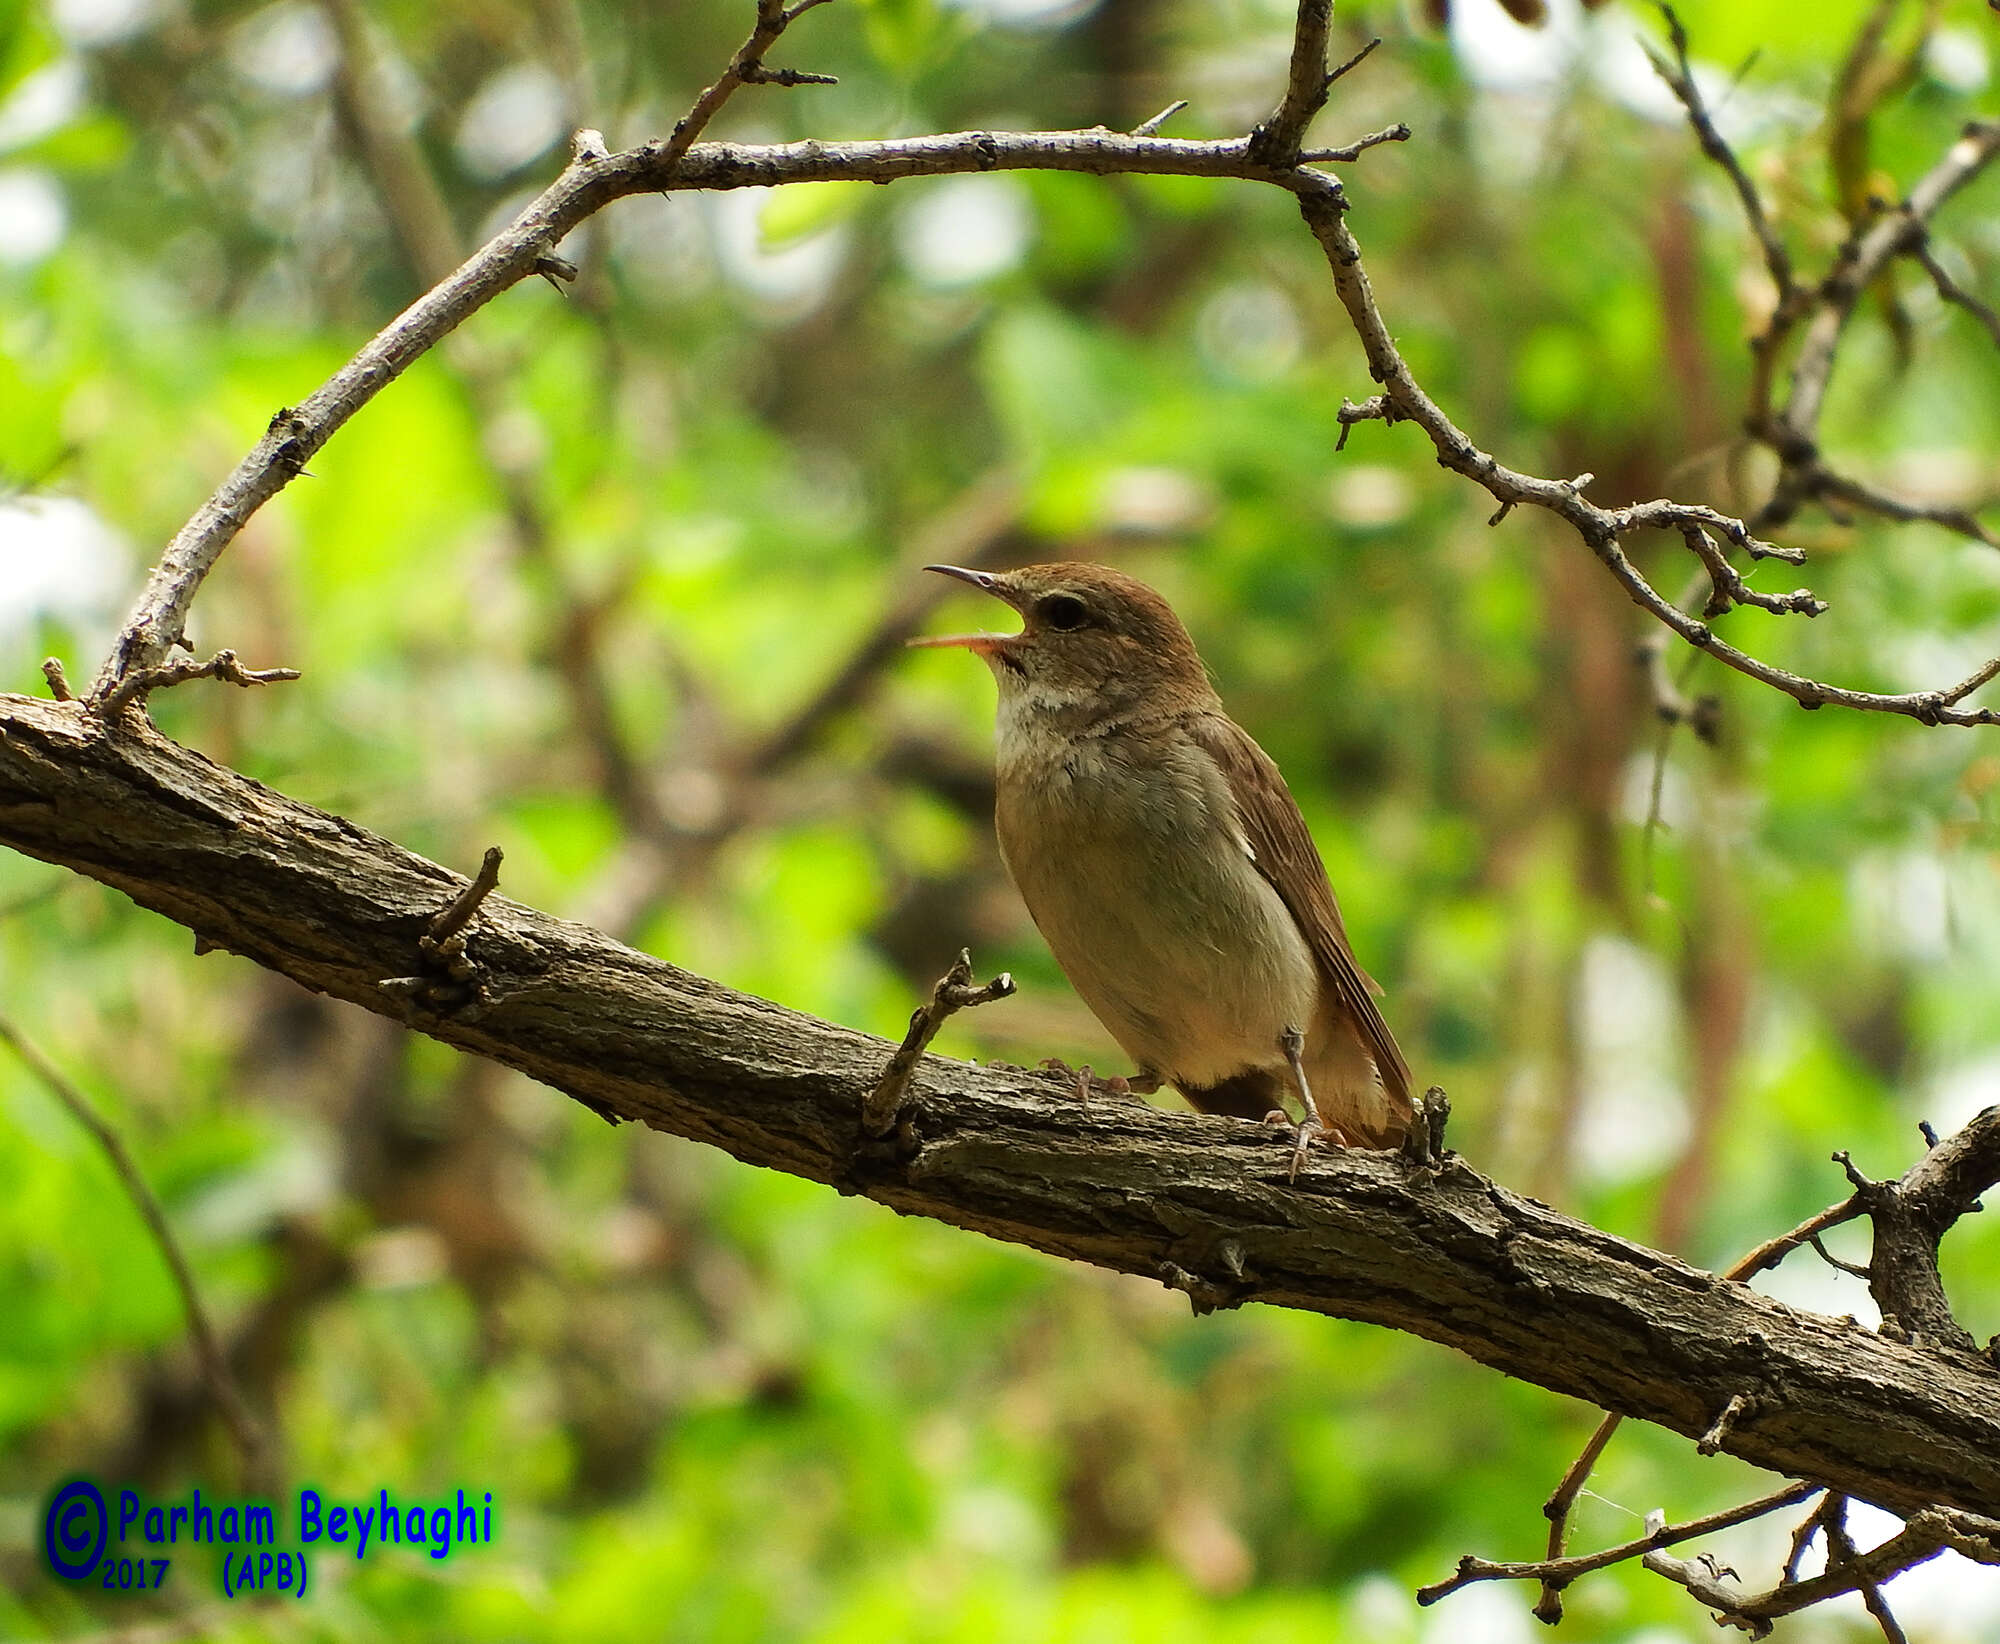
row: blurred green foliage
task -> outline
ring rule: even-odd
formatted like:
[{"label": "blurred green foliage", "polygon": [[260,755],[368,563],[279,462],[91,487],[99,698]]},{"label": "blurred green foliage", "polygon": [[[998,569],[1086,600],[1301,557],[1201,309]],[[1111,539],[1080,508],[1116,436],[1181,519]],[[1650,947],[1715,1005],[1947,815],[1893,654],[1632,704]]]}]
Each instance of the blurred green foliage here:
[{"label": "blurred green foliage", "polygon": [[[798,711],[950,540],[953,504],[1011,483],[1010,543],[1024,553],[1110,557],[1162,585],[1189,620],[1229,704],[1286,768],[1418,1075],[1451,1089],[1458,1145],[1485,1169],[1612,1229],[1715,1265],[1836,1197],[1835,1146],[1882,1175],[2000,1088],[2000,915],[1991,737],[1795,706],[1701,662],[1684,686],[1723,699],[1719,744],[1664,743],[1659,827],[1645,826],[1661,738],[1633,652],[1644,627],[1577,541],[1442,474],[1414,431],[1363,424],[1336,456],[1338,404],[1370,387],[1317,250],[1280,191],[1184,179],[1016,175],[619,203],[569,242],[585,273],[569,301],[529,281],[379,397],[233,545],[197,606],[194,643],[305,669],[302,683],[248,694],[195,684],[155,701],[170,734],[462,869],[499,841],[509,895],[610,926],[680,965],[887,1034],[960,944],[1024,979],[1023,997],[950,1024],[947,1053],[1119,1063],[1049,961],[998,871],[983,801],[991,686],[960,654],[900,654],[765,785],[720,850],[662,873],[604,772],[613,736],[681,839],[713,824],[741,750]],[[117,1121],[179,1230],[253,1398],[282,1428],[289,1476],[343,1497],[492,1489],[502,1520],[494,1549],[319,1564],[316,1596],[292,1611],[222,1606],[193,1558],[164,1595],[198,1636],[737,1640],[1522,1639],[1528,1595],[1479,1589],[1420,1614],[1408,1595],[1468,1550],[1521,1558],[1592,1414],[1392,1334],[1262,1310],[1191,1320],[1182,1297],[917,1222],[657,1136],[608,1130],[580,1107],[216,955],[105,889],[0,855],[0,1003]],[[420,289],[366,161],[330,25],[304,0],[15,0],[0,23],[0,684],[28,690],[48,651],[86,678],[149,560],[247,446]],[[1459,422],[1515,466],[1597,477],[1591,494],[1753,505],[1760,465],[1733,444],[1762,279],[1734,207],[1630,42],[1658,20],[1619,5],[1530,34],[1467,0],[1450,39],[1422,34],[1391,4],[1342,6],[1335,50],[1386,37],[1316,128],[1335,142],[1404,118],[1417,136],[1351,167],[1352,222],[1405,355]],[[160,1613],[53,1583],[40,1561],[40,1502],[69,1473],[230,1490],[236,1463],[205,1408],[168,1276],[108,1168],[26,1070],[0,1056],[0,1629],[63,1637]],[[1241,133],[1281,84],[1290,18],[1276,0],[865,0],[804,18],[775,60],[841,76],[838,88],[745,88],[717,135],[853,138],[975,127],[1130,125],[1184,95],[1172,134]],[[664,132],[747,30],[749,5],[570,0],[378,0],[365,15],[394,103],[470,244],[552,177],[575,124],[627,143]],[[1732,640],[1819,678],[1897,690],[1951,683],[2000,647],[2000,560],[1941,531],[1807,517],[1795,526],[1825,618],[1728,617]],[[1915,493],[1977,502],[1994,488],[2000,364],[1971,321],[1906,272],[1855,317],[1823,431],[1840,464]],[[1863,4],[1683,5],[1728,128],[1809,270],[1839,241],[1821,114]],[[1868,129],[1873,173],[1907,186],[1993,98],[1985,6],[1896,10],[1892,45],[1930,33]],[[1750,1470],[1644,1430],[1619,1438],[1578,1518],[1589,1545],[1754,1492]],[[1575,1587],[1567,1637],[1657,1643],[1710,1636],[1684,1594],[1628,1566]],[[1977,1217],[1947,1244],[1948,1279],[1972,1329],[2000,1330],[2000,1233]],[[1968,285],[1995,291],[1997,185],[1985,177],[1945,214],[1938,241]],[[1964,1565],[1919,1600],[1930,1638],[2000,1638],[2000,1593]],[[1800,1264],[1771,1283],[1802,1306],[1866,1313],[1859,1284]],[[1752,1580],[1783,1536],[1768,1526],[1721,1541]],[[585,670],[602,679],[609,733],[579,719]],[[1845,1611],[1792,1624],[1800,1639],[1861,1634]],[[1677,591],[1679,544],[1648,543],[1642,563]]]}]

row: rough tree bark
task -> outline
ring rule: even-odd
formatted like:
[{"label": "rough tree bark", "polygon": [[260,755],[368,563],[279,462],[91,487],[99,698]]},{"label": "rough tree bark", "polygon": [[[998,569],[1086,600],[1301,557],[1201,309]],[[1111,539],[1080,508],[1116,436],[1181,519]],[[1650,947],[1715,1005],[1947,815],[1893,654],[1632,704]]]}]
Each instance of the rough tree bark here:
[{"label": "rough tree bark", "polygon": [[[741,1159],[1062,1257],[1161,1279],[1208,1308],[1254,1300],[1386,1325],[1451,1347],[1511,1376],[1676,1430],[1754,1462],[1907,1513],[1939,1503],[2000,1516],[2000,1369],[1960,1347],[1902,1343],[1845,1321],[1804,1313],[1510,1193],[1454,1160],[1438,1170],[1367,1152],[1322,1154],[1288,1187],[1289,1148],[1263,1127],[1118,1103],[1077,1104],[1066,1079],[924,1058],[901,1123],[881,1142],[864,1135],[860,1112],[891,1051],[886,1042],[735,992],[579,926],[489,897],[468,934],[474,982],[426,971],[419,938],[466,881],[343,819],[294,802],[163,737],[135,715],[108,724],[83,705],[0,695],[0,842],[97,879],[195,932],[198,949],[225,949],[474,1054],[501,1061],[606,1113],[717,1146]],[[2000,1109],[1974,1122],[2000,1140]]]}]

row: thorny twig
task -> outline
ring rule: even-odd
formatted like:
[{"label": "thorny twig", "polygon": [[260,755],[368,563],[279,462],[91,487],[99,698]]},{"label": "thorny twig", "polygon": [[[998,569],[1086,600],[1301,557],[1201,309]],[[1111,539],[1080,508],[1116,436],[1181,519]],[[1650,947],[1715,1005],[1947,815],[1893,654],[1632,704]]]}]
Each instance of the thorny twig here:
[{"label": "thorny twig", "polygon": [[100,710],[107,719],[115,718],[124,708],[146,693],[200,678],[214,678],[243,687],[299,680],[300,670],[284,667],[259,670],[245,669],[232,649],[222,649],[205,661],[188,657],[126,675],[102,700]]},{"label": "thorny twig", "polygon": [[826,0],[797,0],[788,7],[780,0],[757,0],[756,24],[720,78],[701,92],[689,112],[678,122],[660,152],[660,164],[670,170],[688,150],[738,87],[746,83],[765,83],[789,86],[808,84],[830,85],[838,83],[832,76],[768,69],[763,62],[765,54],[796,18]]}]

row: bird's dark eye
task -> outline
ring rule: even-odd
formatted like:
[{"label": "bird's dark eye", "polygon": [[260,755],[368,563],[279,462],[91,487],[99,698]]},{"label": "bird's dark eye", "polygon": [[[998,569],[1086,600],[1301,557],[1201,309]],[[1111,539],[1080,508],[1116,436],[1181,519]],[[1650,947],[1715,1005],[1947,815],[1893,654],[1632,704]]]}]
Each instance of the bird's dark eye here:
[{"label": "bird's dark eye", "polygon": [[1073,631],[1085,625],[1089,614],[1087,608],[1081,600],[1067,594],[1053,594],[1042,599],[1037,606],[1038,617],[1049,627],[1059,631]]}]

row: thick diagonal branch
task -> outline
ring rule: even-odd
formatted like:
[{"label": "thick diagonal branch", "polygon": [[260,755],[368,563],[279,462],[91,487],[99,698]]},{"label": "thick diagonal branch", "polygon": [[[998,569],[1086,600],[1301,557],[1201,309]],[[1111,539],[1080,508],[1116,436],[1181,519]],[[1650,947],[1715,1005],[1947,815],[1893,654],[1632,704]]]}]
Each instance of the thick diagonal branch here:
[{"label": "thick diagonal branch", "polygon": [[0,841],[113,886],[219,947],[566,1091],[589,1104],[890,1206],[1115,1271],[1205,1279],[1236,1297],[1384,1324],[1457,1349],[1504,1373],[1699,1438],[1737,1397],[1750,1402],[1720,1438],[1730,1454],[1908,1513],[1939,1503],[1990,1515],[2000,1510],[2000,1372],[1970,1356],[1939,1354],[1791,1308],[1506,1192],[1455,1161],[1439,1171],[1360,1151],[1323,1158],[1287,1186],[1287,1152],[1260,1126],[1114,1103],[1080,1109],[1065,1078],[923,1060],[900,1126],[882,1142],[865,1137],[860,1112],[892,1049],[884,1041],[757,1000],[495,895],[481,906],[478,953],[486,1000],[475,1016],[424,1011],[380,982],[410,972],[424,930],[462,880],[343,819],[300,805],[130,722],[109,727],[81,704],[0,696]]}]

